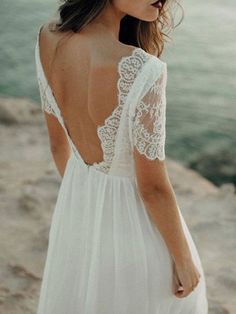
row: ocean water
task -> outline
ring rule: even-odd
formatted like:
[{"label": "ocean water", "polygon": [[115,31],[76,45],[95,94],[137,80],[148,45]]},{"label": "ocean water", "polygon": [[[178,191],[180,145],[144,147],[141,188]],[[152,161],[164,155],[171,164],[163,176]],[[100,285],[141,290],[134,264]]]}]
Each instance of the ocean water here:
[{"label": "ocean water", "polygon": [[[225,2],[218,0],[182,1],[186,15],[181,25],[175,30],[162,58],[168,66],[167,105],[167,124],[166,153],[168,157],[175,159],[186,166],[196,169],[218,185],[224,182],[236,182],[236,68],[236,44],[235,40],[236,20],[235,16],[236,8],[236,2],[232,0]],[[55,14],[59,1],[53,0],[0,0],[0,66],[1,70],[0,81],[0,94],[8,96],[21,97],[28,97],[39,102],[39,94],[37,85],[34,61],[34,48],[37,30],[39,26]]]}]

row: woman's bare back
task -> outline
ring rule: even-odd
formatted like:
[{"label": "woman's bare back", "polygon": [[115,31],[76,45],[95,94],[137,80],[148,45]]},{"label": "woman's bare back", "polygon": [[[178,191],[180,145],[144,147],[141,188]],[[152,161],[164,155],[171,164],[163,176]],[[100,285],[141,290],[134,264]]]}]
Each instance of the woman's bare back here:
[{"label": "woman's bare back", "polygon": [[105,120],[113,111],[117,107],[118,101],[118,96],[117,83],[119,76],[117,67],[120,60],[123,56],[130,55],[134,47],[126,45],[116,41],[109,35],[100,32],[92,27],[88,27],[79,33],[75,34],[52,32],[49,30],[51,23],[46,23],[41,29],[39,40],[40,46],[40,55],[41,61],[45,74],[56,100],[59,105],[67,127],[73,141],[77,147],[85,161],[89,164],[102,161],[103,154],[97,132],[97,127],[104,125]]},{"label": "woman's bare back", "polygon": [[122,44],[107,34],[103,33],[97,27],[89,26],[79,33],[75,34],[52,32],[48,29],[52,26],[48,23],[42,27],[40,34],[40,52],[41,62],[47,79],[63,115],[65,123],[73,141],[77,147],[86,163],[92,164],[103,160],[103,154],[100,141],[97,132],[97,127],[104,125],[105,120],[113,111],[117,107],[118,101],[118,96],[117,83],[119,76],[117,69],[118,63],[123,56],[130,55],[134,47]]}]

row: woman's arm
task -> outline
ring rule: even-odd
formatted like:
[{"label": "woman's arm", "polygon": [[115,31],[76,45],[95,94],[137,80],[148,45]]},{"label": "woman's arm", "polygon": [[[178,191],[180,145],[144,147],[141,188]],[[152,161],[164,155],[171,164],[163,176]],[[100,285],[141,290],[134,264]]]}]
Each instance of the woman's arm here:
[{"label": "woman's arm", "polygon": [[181,220],[177,206],[176,198],[167,173],[165,161],[155,160],[151,161],[147,159],[135,150],[134,153],[136,166],[137,182],[141,197],[145,205],[145,207],[162,235],[165,242],[173,259],[173,293],[179,298],[185,297],[198,285],[200,274],[194,263],[182,226]]},{"label": "woman's arm", "polygon": [[173,292],[178,297],[186,297],[194,288],[198,283],[200,275],[196,267],[192,258],[191,251],[186,238],[184,232],[175,195],[167,172],[165,161],[166,111],[166,92],[167,70],[165,65],[160,73],[158,69],[156,76],[156,80],[136,105],[132,118],[132,139],[135,168],[137,183],[141,198],[144,200],[145,207],[162,235],[164,240],[173,259]]},{"label": "woman's arm", "polygon": [[182,264],[191,257],[191,255],[182,227],[177,205],[176,198],[168,176],[165,161],[154,160],[154,161],[147,160],[143,155],[141,155],[135,150],[134,154],[138,187],[140,192],[141,197],[147,209],[161,233],[176,264]]},{"label": "woman's arm", "polygon": [[61,177],[63,177],[66,165],[71,153],[71,151],[65,132],[55,116],[47,113],[48,112],[44,112],[44,114],[47,126],[49,138],[50,148],[55,164],[59,173]]}]

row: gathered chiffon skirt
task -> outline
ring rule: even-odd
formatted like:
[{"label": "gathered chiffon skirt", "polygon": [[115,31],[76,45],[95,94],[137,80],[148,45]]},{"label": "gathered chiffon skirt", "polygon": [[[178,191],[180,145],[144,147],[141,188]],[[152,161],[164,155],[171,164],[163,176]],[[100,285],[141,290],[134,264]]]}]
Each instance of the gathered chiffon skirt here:
[{"label": "gathered chiffon skirt", "polygon": [[44,269],[37,314],[204,314],[208,313],[208,307],[206,295],[205,279],[200,259],[194,243],[180,211],[180,215],[184,230],[187,239],[195,262],[201,275],[199,284],[191,294],[184,298],[177,298],[172,291],[172,259],[163,238],[148,213],[139,195],[133,178],[113,176],[101,172],[92,167],[82,167],[75,155],[71,154],[66,166],[52,217],[46,262]]}]

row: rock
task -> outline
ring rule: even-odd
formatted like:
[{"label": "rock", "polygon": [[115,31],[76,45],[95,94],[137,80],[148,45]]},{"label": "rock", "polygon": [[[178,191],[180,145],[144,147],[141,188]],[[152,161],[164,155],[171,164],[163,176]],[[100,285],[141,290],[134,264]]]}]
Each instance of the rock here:
[{"label": "rock", "polygon": [[231,195],[236,194],[236,186],[235,188],[234,184],[230,183],[224,183],[226,184],[222,184],[220,187],[220,191],[219,191],[221,194],[226,196],[227,195]]},{"label": "rock", "polygon": [[41,113],[41,110],[39,106],[33,103],[29,100],[24,98],[21,99],[9,98],[0,97],[0,123],[7,125],[10,125],[20,123],[35,123],[35,117]]},{"label": "rock", "polygon": [[197,171],[213,182],[219,187],[222,183],[233,182],[236,186],[236,161],[234,153],[229,149],[227,150],[217,151],[217,153],[210,153],[206,154],[197,159],[192,161],[189,165],[189,167]]},{"label": "rock", "polygon": [[24,266],[10,263],[8,265],[13,273],[17,276],[20,277],[27,277],[34,280],[39,280],[42,279],[35,274],[26,269]]},{"label": "rock", "polygon": [[232,313],[231,313],[222,305],[216,300],[211,300],[210,298],[209,303],[209,314],[234,314]]}]

